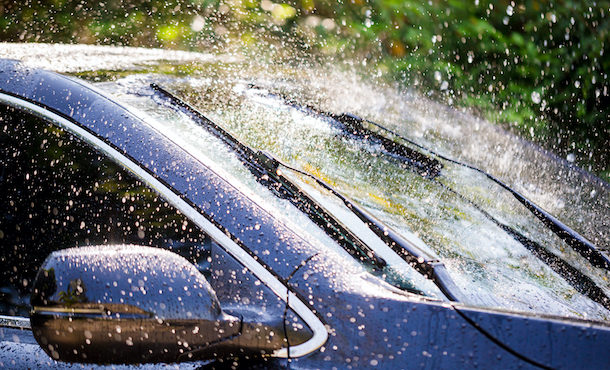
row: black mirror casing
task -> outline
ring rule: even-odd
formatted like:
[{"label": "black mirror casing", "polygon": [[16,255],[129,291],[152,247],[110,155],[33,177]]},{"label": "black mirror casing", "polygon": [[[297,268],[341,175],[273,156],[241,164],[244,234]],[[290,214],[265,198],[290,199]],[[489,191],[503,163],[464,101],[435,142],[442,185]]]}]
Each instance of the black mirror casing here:
[{"label": "black mirror casing", "polygon": [[239,335],[241,331],[241,320],[223,312],[214,292],[202,274],[187,260],[171,252],[156,248],[125,245],[75,248],[53,252],[41,267],[33,286],[31,321],[34,336],[43,349],[55,360],[86,363],[128,363],[173,362],[214,356],[217,345]]}]

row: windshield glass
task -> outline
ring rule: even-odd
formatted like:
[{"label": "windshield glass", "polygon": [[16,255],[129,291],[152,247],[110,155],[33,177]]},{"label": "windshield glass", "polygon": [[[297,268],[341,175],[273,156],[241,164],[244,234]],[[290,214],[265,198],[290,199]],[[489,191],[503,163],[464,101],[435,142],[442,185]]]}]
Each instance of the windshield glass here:
[{"label": "windshield glass", "polygon": [[[599,319],[608,318],[608,310],[585,293],[587,287],[597,286],[602,295],[608,290],[607,272],[592,266],[563,242],[502,188],[474,171],[446,162],[439,177],[425,177],[396,159],[382,153],[379,147],[346,135],[336,128],[331,119],[291,105],[264,90],[248,87],[248,81],[229,78],[221,81],[205,77],[169,78],[156,75],[137,75],[100,86],[154,118],[153,124],[161,131],[200,157],[218,172],[229,178],[290,226],[297,229],[313,243],[319,243],[338,252],[348,261],[358,263],[286,200],[279,199],[255,180],[253,176],[224,144],[186,117],[174,111],[158,98],[148,86],[152,82],[160,83],[194,105],[209,118],[252,148],[268,150],[283,161],[320,178],[362,206],[369,212],[416,245],[445,264],[454,280],[466,296],[468,304]],[[284,173],[321,203],[371,247],[382,254],[388,265],[379,275],[398,288],[438,297],[444,297],[431,283],[395,254],[387,253],[387,247],[335,197],[312,180],[284,168]],[[498,226],[498,222],[511,228],[574,267],[576,275],[567,275],[552,261],[546,260],[512,234]]]},{"label": "windshield glass", "polygon": [[[334,202],[333,198],[319,197],[317,192],[313,191],[311,195],[336,216],[341,215],[340,220],[349,225],[350,229],[369,246],[375,249],[383,249],[387,252],[382,257],[390,264],[384,269],[379,270],[367,265],[362,265],[303,213],[288,200],[279,198],[265,186],[258,182],[253,174],[244,165],[241,160],[224,142],[207,131],[201,125],[175,109],[176,107],[165,101],[147,85],[153,77],[138,76],[100,85],[107,91],[112,91],[118,99],[139,110],[134,112],[141,115],[148,122],[165,135],[193,154],[209,167],[229,181],[311,243],[328,248],[342,257],[343,261],[360,269],[363,267],[401,289],[430,297],[444,299],[443,295],[433,283],[417,272],[414,268],[393,252],[389,253],[387,246],[350,212]],[[302,185],[299,175],[289,177]]]}]

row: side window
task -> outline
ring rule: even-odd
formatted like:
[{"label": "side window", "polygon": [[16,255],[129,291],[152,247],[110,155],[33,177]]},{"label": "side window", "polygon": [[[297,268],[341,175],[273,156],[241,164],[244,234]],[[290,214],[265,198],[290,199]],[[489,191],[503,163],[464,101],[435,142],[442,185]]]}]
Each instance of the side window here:
[{"label": "side window", "polygon": [[172,249],[194,262],[203,270],[209,269],[211,244],[210,238],[175,209],[123,168],[75,138],[69,133],[43,120],[10,107],[0,105],[0,266],[0,314],[28,316],[30,287],[39,267],[50,252],[68,247],[103,244],[136,244]]}]

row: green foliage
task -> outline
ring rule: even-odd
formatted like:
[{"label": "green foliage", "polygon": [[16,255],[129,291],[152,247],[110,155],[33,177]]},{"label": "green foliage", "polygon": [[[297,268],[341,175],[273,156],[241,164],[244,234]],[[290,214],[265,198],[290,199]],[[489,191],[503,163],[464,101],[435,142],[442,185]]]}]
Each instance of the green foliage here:
[{"label": "green foliage", "polygon": [[490,118],[502,123],[565,157],[570,153],[586,168],[608,178],[610,155],[610,96],[607,72],[610,65],[609,46],[610,2],[604,1],[595,3],[565,1],[559,4],[547,0],[501,1],[476,0],[470,1],[443,0],[425,1],[401,0],[371,0],[366,3],[347,2],[343,5],[334,5],[334,13],[347,22],[342,37],[353,41],[355,50],[366,52],[409,86],[419,85],[426,92],[435,94],[451,104],[473,107]]},{"label": "green foliage", "polygon": [[390,78],[415,87],[448,103],[471,108],[564,156],[570,153],[586,168],[610,180],[610,88],[607,73],[610,68],[609,32],[610,28],[610,1],[604,0],[594,3],[567,1],[556,3],[549,0],[500,1],[480,0],[436,0],[428,1],[406,0],[291,0],[277,3],[267,0],[149,0],[142,2],[134,0],[45,0],[36,2],[29,0],[22,4],[4,1],[0,6],[0,41],[76,42],[205,50],[221,49],[234,44],[246,47],[265,47],[270,42],[294,42],[304,50],[367,61],[368,65],[389,72]]}]

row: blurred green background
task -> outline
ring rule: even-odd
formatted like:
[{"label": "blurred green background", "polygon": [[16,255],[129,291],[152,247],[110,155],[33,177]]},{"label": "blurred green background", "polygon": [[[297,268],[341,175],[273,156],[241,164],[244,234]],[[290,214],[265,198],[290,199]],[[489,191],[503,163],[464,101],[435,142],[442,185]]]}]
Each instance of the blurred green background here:
[{"label": "blurred green background", "polygon": [[610,1],[585,2],[573,1],[539,1],[433,0],[429,1],[361,0],[328,1],[324,0],[301,0],[282,2],[251,0],[143,0],[53,0],[33,1],[20,2],[3,1],[0,5],[0,41],[21,42],[77,43],[155,47],[212,52],[234,52],[244,49],[266,48],[270,43],[316,57],[356,61],[364,71],[381,71],[389,82],[395,82],[450,105],[467,109],[531,140],[609,181],[610,177],[610,98],[608,75],[610,69],[609,31],[610,25]]}]

